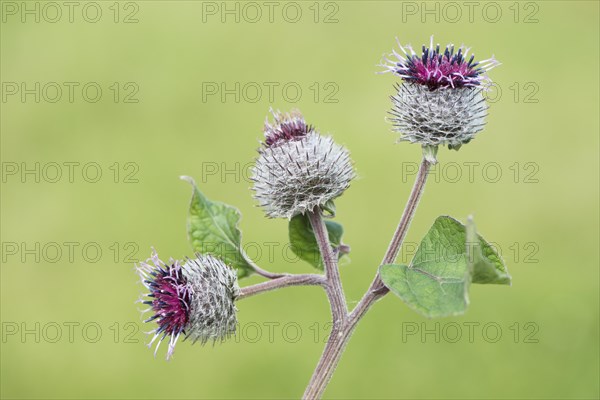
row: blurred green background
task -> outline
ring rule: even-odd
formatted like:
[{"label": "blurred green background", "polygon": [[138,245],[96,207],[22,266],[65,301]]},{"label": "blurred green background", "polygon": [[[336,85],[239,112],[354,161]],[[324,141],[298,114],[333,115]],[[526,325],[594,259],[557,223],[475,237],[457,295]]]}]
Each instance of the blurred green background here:
[{"label": "blurred green background", "polygon": [[[498,86],[490,93],[491,109],[486,130],[458,152],[440,151],[440,163],[432,176],[399,260],[406,261],[437,215],[448,214],[463,220],[473,213],[480,232],[499,247],[513,277],[513,286],[472,286],[470,308],[465,316],[431,321],[420,317],[391,295],[379,302],[359,325],[325,395],[334,398],[599,398],[598,150],[599,146],[599,3],[594,1],[463,3],[360,1],[273,3],[158,1],[75,3],[72,10],[60,3],[2,1],[1,50],[2,261],[1,274],[1,397],[14,398],[299,398],[321,353],[330,312],[324,294],[317,288],[292,288],[247,299],[238,304],[241,328],[237,339],[212,347],[179,343],[173,361],[164,361],[165,344],[155,360],[150,352],[136,301],[141,289],[131,259],[145,259],[154,245],[163,259],[192,255],[185,234],[185,220],[191,189],[177,177],[191,174],[210,198],[238,206],[242,213],[243,240],[262,267],[275,271],[310,272],[308,263],[290,261],[285,220],[267,220],[251,197],[247,175],[270,106],[284,110],[298,107],[309,121],[350,149],[359,177],[337,204],[339,221],[346,228],[345,241],[352,246],[351,262],[342,267],[342,278],[352,307],[371,281],[408,196],[421,150],[415,145],[397,144],[385,118],[396,77],[376,74],[381,57],[395,46],[395,37],[418,48],[433,34],[436,42],[468,43],[480,60],[494,54],[503,64],[489,73]],[[261,282],[254,276],[241,284]],[[94,103],[98,86],[103,93]],[[455,340],[457,325],[463,335]]]}]

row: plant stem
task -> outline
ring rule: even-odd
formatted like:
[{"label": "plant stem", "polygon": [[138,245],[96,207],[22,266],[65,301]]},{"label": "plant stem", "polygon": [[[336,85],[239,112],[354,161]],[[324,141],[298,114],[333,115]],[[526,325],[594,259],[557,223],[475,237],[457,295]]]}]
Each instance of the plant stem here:
[{"label": "plant stem", "polygon": [[240,289],[240,293],[236,300],[240,300],[254,295],[284,287],[305,285],[306,286],[314,286],[318,285],[325,286],[326,282],[323,276],[315,274],[289,274],[287,275],[283,275],[278,278],[275,278],[271,280],[257,284],[244,287]]},{"label": "plant stem", "polygon": [[[382,265],[393,263],[397,257],[406,234],[422,195],[432,163],[425,158],[423,158],[418,171],[417,176],[410,195],[399,223],[382,261]],[[382,291],[387,294],[388,289],[381,283],[379,272],[377,272],[376,276],[368,292],[377,292]]]},{"label": "plant stem", "polygon": [[[334,324],[325,348],[303,396],[304,399],[320,399],[340,360],[344,350],[357,324],[375,302],[390,291],[382,284],[378,271],[369,288],[352,312],[338,325]],[[431,165],[429,161],[423,159],[415,182],[400,221],[382,261],[382,265],[394,262],[399,252],[402,243],[421,197]]]},{"label": "plant stem", "polygon": [[345,321],[348,311],[340,276],[337,256],[334,252],[330,243],[327,229],[323,219],[322,211],[320,207],[316,207],[314,211],[307,213],[318,245],[325,268],[325,277],[327,284],[325,287],[331,306],[333,327],[335,327]]}]

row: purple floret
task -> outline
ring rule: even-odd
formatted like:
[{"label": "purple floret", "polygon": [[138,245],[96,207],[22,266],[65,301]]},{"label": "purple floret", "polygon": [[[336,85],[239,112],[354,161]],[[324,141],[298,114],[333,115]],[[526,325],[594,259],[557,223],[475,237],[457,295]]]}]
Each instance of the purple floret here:
[{"label": "purple floret", "polygon": [[270,124],[267,119],[264,126],[265,144],[268,148],[282,142],[300,140],[313,130],[313,126],[307,125],[301,114],[297,111],[293,111],[288,114],[282,114],[271,110],[274,118],[273,124]]},{"label": "purple floret", "polygon": [[393,51],[394,60],[386,59],[384,65],[388,71],[393,72],[406,81],[425,85],[432,91],[441,88],[453,88],[472,87],[481,85],[487,80],[486,71],[500,64],[493,57],[479,62],[475,62],[475,55],[468,56],[469,49],[461,46],[455,54],[455,45],[448,45],[444,50],[440,50],[440,44],[433,48],[433,37],[429,47],[422,45],[422,55],[417,55],[410,45],[405,46],[399,45],[403,55]]}]

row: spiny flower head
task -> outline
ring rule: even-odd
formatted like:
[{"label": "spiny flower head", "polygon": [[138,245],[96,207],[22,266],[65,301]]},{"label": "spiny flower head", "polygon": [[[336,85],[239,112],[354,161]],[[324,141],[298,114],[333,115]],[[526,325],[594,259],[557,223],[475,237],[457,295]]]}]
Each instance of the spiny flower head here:
[{"label": "spiny flower head", "polygon": [[421,55],[417,54],[410,45],[403,46],[398,42],[402,54],[393,50],[390,58],[385,58],[384,68],[400,76],[406,82],[421,84],[432,90],[443,88],[456,88],[482,86],[488,79],[486,72],[498,65],[498,61],[493,57],[476,63],[474,54],[469,57],[470,49],[460,46],[455,54],[455,46],[451,44],[447,45],[443,51],[438,43],[434,49],[432,35],[429,47],[423,45]]},{"label": "spiny flower head", "polygon": [[354,176],[354,172],[348,150],[334,142],[330,136],[322,136],[312,126],[307,125],[299,111],[294,111],[288,114],[273,111],[274,123],[265,123],[265,141],[259,150],[259,156],[252,171],[253,188],[256,198],[269,217],[282,217],[291,218],[296,215],[311,211],[318,206],[322,206],[341,195],[348,187]]},{"label": "spiny flower head", "polygon": [[392,98],[393,107],[390,113],[393,130],[401,134],[400,140],[423,145],[427,149],[437,149],[437,145],[447,145],[451,149],[457,149],[472,140],[474,136],[484,128],[488,109],[483,92],[487,89],[484,84],[490,82],[485,72],[500,64],[493,58],[479,62],[474,62],[474,55],[468,57],[469,49],[462,46],[454,54],[454,45],[448,45],[442,53],[439,44],[434,48],[431,36],[430,47],[423,46],[421,56],[417,55],[410,45],[400,47],[404,55],[393,51],[394,60],[385,59],[386,72],[392,72],[403,78],[403,83],[396,86],[396,93]]},{"label": "spiny flower head", "polygon": [[139,301],[150,306],[144,313],[150,311],[154,314],[144,322],[155,322],[158,326],[149,333],[154,334],[149,346],[158,340],[155,351],[155,356],[161,343],[168,336],[169,340],[167,360],[173,355],[175,345],[182,334],[195,342],[199,340],[204,344],[209,340],[224,340],[236,331],[236,310],[234,302],[239,292],[236,273],[221,261],[211,256],[197,254],[195,259],[187,259],[184,263],[171,259],[167,265],[159,259],[154,251],[151,258],[135,266],[148,293]]}]

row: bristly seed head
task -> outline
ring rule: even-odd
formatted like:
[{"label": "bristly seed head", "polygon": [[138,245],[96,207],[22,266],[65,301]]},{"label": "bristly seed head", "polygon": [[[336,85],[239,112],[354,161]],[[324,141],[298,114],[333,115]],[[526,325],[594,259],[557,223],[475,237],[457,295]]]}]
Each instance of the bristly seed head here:
[{"label": "bristly seed head", "polygon": [[143,322],[156,322],[158,327],[147,333],[154,334],[149,347],[158,339],[155,351],[155,355],[162,341],[169,335],[167,359],[171,358],[176,343],[181,334],[195,342],[199,340],[204,344],[209,340],[224,340],[236,331],[236,310],[234,302],[239,293],[236,273],[221,261],[211,256],[197,254],[195,259],[187,259],[183,266],[179,261],[171,259],[167,265],[159,259],[154,250],[151,259],[140,263],[135,267],[149,293],[140,302],[149,306],[144,312],[153,311],[153,316]]},{"label": "bristly seed head", "polygon": [[[389,58],[385,58],[383,66],[403,79],[403,83],[396,86],[396,95],[392,96],[393,107],[390,113],[393,130],[401,134],[400,140],[420,144],[435,152],[438,145],[447,145],[451,149],[458,149],[469,141],[484,128],[488,107],[483,94],[490,81],[485,72],[500,64],[493,58],[474,63],[474,55],[468,56],[469,50],[461,46],[455,54],[453,45],[449,45],[441,52],[439,44],[434,48],[432,35],[429,47],[423,46],[421,56],[417,55],[410,45],[405,46],[399,45],[403,55],[394,51]],[[431,162],[436,158],[428,153]]]},{"label": "bristly seed head", "polygon": [[259,156],[252,171],[253,188],[256,198],[269,217],[282,217],[291,218],[296,215],[311,211],[318,206],[322,206],[341,195],[349,186],[350,182],[355,176],[348,150],[337,144],[328,136],[322,136],[304,121],[302,116],[297,110],[289,114],[274,113],[274,122],[265,124],[265,141],[259,150]]},{"label": "bristly seed head", "polygon": [[489,81],[486,72],[498,65],[498,61],[493,57],[476,63],[474,55],[469,56],[470,49],[461,46],[455,54],[455,48],[453,44],[448,44],[443,51],[438,43],[434,49],[432,35],[429,47],[422,45],[422,54],[418,55],[410,45],[403,46],[398,42],[402,55],[394,50],[389,56],[384,58],[382,66],[386,68],[386,72],[392,72],[398,75],[406,82],[415,83],[426,86],[432,91],[441,88],[456,88],[480,86]]}]

